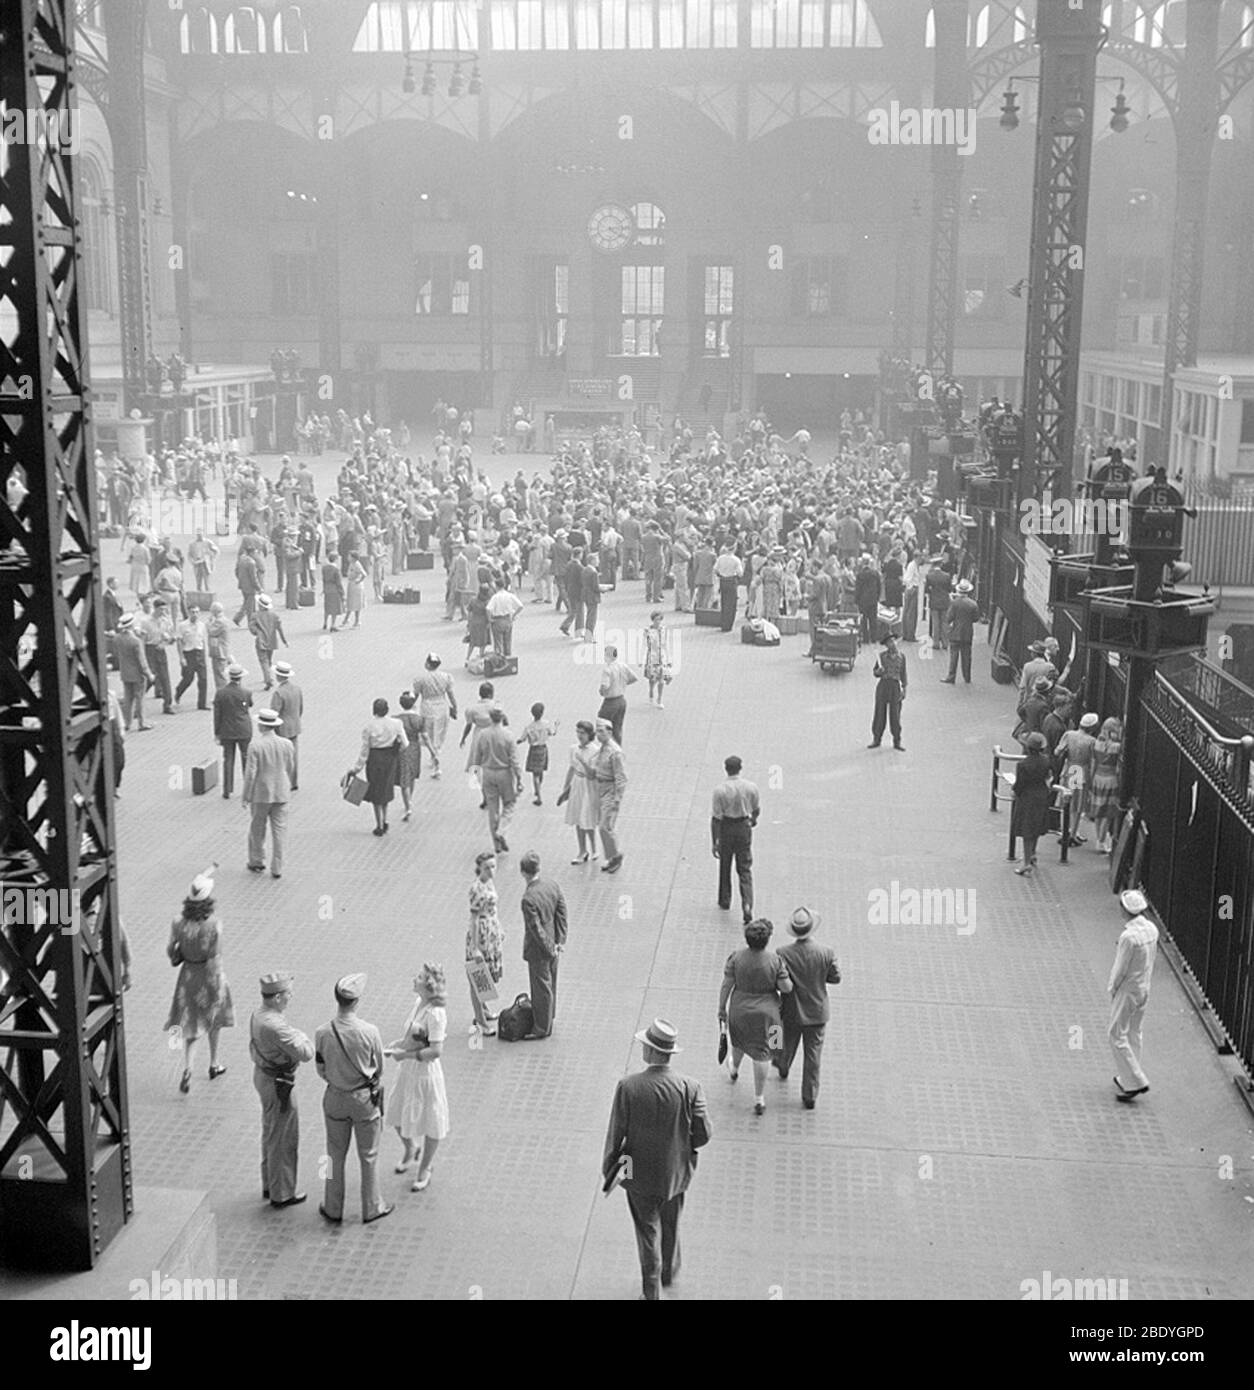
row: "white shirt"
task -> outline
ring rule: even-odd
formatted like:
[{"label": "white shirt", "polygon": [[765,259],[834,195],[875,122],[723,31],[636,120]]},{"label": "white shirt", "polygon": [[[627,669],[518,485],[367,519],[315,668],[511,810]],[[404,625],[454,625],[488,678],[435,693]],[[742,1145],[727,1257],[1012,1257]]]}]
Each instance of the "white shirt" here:
[{"label": "white shirt", "polygon": [[523,604],[510,590],[498,590],[487,602],[486,609],[490,618],[512,618],[523,609]]},{"label": "white shirt", "polygon": [[1112,995],[1118,990],[1137,995],[1148,995],[1150,988],[1159,935],[1156,925],[1146,917],[1139,915],[1129,920],[1119,938],[1108,987]]},{"label": "white shirt", "polygon": [[740,578],[744,572],[743,562],[730,551],[720,555],[715,562],[714,571],[719,578]]}]

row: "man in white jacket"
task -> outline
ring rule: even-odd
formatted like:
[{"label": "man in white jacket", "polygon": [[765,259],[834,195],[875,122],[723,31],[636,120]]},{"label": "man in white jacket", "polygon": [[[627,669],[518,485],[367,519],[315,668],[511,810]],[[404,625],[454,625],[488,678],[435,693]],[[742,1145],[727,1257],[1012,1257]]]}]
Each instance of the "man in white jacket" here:
[{"label": "man in white jacket", "polygon": [[1149,1090],[1149,1082],[1141,1066],[1142,1022],[1149,997],[1159,934],[1156,925],[1144,914],[1148,908],[1148,901],[1139,889],[1127,889],[1120,896],[1120,903],[1128,919],[1119,938],[1108,987],[1112,1002],[1109,1035],[1117,1069],[1114,1079],[1118,1092],[1116,1101],[1129,1102]]}]

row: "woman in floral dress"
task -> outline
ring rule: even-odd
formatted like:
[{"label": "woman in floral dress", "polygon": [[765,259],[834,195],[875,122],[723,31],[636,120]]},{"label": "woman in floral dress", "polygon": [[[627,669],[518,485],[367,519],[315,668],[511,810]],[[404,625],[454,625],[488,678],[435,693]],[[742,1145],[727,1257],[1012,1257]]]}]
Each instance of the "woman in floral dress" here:
[{"label": "woman in floral dress", "polygon": [[189,1090],[194,1046],[203,1034],[208,1034],[210,1080],[214,1080],[227,1069],[217,1064],[219,1033],[222,1028],[235,1026],[231,988],[223,972],[220,957],[221,924],[215,914],[214,883],[208,871],[194,878],[179,919],[172,921],[167,953],[171,963],[179,968],[171,1007],[165,1026],[167,1032],[176,1029],[183,1035],[184,1067],[179,1088],[185,1095]]},{"label": "woman in floral dress", "polygon": [[403,1155],[395,1171],[406,1172],[417,1156],[419,1169],[410,1190],[422,1191],[430,1184],[434,1157],[439,1144],[449,1133],[449,1113],[444,1077],[440,1058],[447,1031],[445,971],[440,964],[425,963],[413,983],[418,998],[405,1023],[401,1037],[390,1045],[386,1054],[399,1063],[398,1075],[388,1098],[385,1121],[396,1130],[403,1143]]},{"label": "woman in floral dress", "polygon": [[563,790],[557,799],[557,805],[568,803],[565,819],[567,824],[575,826],[578,839],[578,853],[572,864],[581,864],[596,860],[596,831],[600,818],[600,800],[595,771],[597,748],[594,744],[594,727],[589,721],[581,720],[576,725],[577,744],[570,749],[570,762]]},{"label": "woman in floral dress", "polygon": [[666,636],[663,625],[664,615],[660,610],[650,613],[650,627],[645,630],[645,657],[643,673],[649,686],[649,700],[660,708],[664,708],[662,696],[665,687],[672,679],[671,667],[666,650]]},{"label": "woman in floral dress", "polygon": [[[365,601],[364,585],[367,577],[367,573],[359,558],[355,554],[350,561],[347,577],[347,590],[346,615],[352,618],[351,626],[355,628],[360,626],[361,615]],[[343,627],[350,626],[346,620]]]},{"label": "woman in floral dress", "polygon": [[421,776],[422,734],[422,719],[415,707],[418,701],[412,691],[404,691],[399,697],[401,711],[398,718],[409,742],[401,750],[397,771],[397,784],[400,789],[404,808],[402,821],[410,820],[413,785]]},{"label": "woman in floral dress", "polygon": [[[498,894],[494,879],[496,856],[491,852],[481,852],[475,859],[476,876],[469,890],[470,920],[466,938],[465,955],[467,961],[482,961],[486,966],[494,984],[499,984],[503,976],[503,953],[504,935],[498,917]],[[476,1027],[486,1036],[493,1036],[496,1031],[495,1022],[497,1015],[484,1007],[472,986],[471,997]]]}]

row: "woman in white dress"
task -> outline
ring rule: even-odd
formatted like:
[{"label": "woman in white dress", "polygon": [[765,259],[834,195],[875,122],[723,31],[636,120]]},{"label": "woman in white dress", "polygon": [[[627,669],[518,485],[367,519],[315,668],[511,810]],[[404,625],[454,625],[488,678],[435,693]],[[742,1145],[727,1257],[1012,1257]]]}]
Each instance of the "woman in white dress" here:
[{"label": "woman in white dress", "polygon": [[403,1174],[418,1158],[418,1169],[411,1191],[422,1191],[430,1184],[434,1157],[440,1141],[449,1133],[449,1115],[444,1077],[440,1058],[447,1031],[445,971],[440,964],[425,963],[413,983],[418,998],[406,1022],[402,1036],[387,1049],[387,1054],[399,1063],[398,1074],[387,1103],[386,1122],[395,1128],[405,1147],[396,1171]]},{"label": "woman in white dress", "polygon": [[575,826],[578,839],[578,853],[572,864],[581,864],[596,860],[596,830],[600,816],[599,795],[594,768],[597,748],[593,741],[595,728],[590,721],[582,720],[576,724],[577,744],[571,747],[569,765],[563,790],[557,799],[557,805],[568,803],[565,818],[566,824]]}]

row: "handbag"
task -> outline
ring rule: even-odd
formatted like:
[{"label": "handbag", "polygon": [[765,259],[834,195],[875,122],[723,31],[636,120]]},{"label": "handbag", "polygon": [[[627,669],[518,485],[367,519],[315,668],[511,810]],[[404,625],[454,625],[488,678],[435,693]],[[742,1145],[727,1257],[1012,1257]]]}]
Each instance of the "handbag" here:
[{"label": "handbag", "polygon": [[366,780],[355,773],[350,773],[343,778],[341,782],[343,799],[351,804],[359,806],[364,800],[368,786]]},{"label": "handbag", "polygon": [[727,1023],[720,1021],[719,1030],[719,1039],[717,1053],[717,1064],[722,1065],[726,1059],[729,1045],[728,1032]]},{"label": "handbag", "polygon": [[170,963],[173,967],[177,967],[184,963],[184,958],[181,943],[176,939],[172,939],[168,944],[167,949],[167,953]]}]

